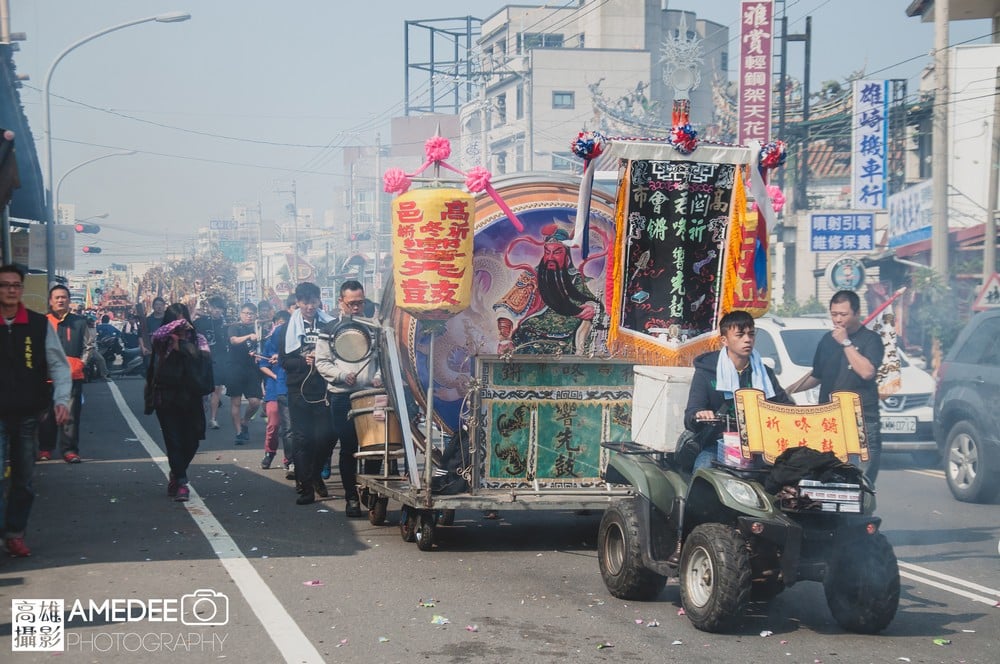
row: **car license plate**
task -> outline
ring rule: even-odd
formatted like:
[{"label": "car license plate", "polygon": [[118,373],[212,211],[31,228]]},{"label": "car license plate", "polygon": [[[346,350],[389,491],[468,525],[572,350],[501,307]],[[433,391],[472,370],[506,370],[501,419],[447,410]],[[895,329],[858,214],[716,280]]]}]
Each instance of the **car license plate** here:
[{"label": "car license plate", "polygon": [[917,427],[917,418],[905,416],[881,416],[881,433],[916,433]]}]

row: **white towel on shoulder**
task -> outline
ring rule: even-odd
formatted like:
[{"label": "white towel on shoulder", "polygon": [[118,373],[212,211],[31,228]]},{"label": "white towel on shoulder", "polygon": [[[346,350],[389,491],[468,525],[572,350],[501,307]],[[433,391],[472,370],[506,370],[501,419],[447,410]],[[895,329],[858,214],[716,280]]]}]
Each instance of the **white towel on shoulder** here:
[{"label": "white towel on shoulder", "polygon": [[[724,347],[719,353],[716,369],[716,389],[723,392],[727,399],[732,399],[736,390],[740,389],[739,374]],[[752,388],[761,390],[765,393],[765,397],[769,399],[775,395],[775,391],[758,351],[754,350],[750,354],[751,380]]]},{"label": "white towel on shoulder", "polygon": [[[300,348],[305,331],[305,326],[302,314],[299,309],[292,313],[288,324],[285,341],[285,354],[292,353]],[[330,315],[321,310],[316,310],[316,319],[317,327],[320,327],[334,319]]]}]

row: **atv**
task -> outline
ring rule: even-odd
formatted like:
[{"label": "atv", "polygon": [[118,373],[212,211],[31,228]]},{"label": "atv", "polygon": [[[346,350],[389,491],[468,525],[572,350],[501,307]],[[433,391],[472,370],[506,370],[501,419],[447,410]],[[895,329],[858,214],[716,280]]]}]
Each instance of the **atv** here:
[{"label": "atv", "polygon": [[[656,451],[635,443],[602,443],[613,451],[604,477],[608,483],[631,485],[634,494],[614,501],[606,510],[599,527],[598,548],[600,571],[610,594],[625,600],[652,600],[660,594],[668,579],[678,577],[683,611],[697,629],[709,632],[726,632],[738,627],[750,601],[766,601],[801,580],[822,582],[829,609],[841,628],[870,635],[886,629],[897,611],[901,581],[893,548],[879,530],[881,519],[873,515],[876,496],[859,470],[854,473],[855,482],[804,477],[768,491],[765,487],[786,455],[779,454],[789,441],[764,433],[775,419],[764,412],[763,394],[754,390],[739,390],[736,400],[740,462],[732,463],[732,446],[720,443],[719,460],[709,468],[686,471],[673,452]],[[840,436],[803,436],[796,445],[827,453],[836,448],[845,462],[851,449],[865,457],[863,419],[844,409],[837,416],[827,403],[816,406],[779,406],[785,426],[829,423],[839,416]],[[854,397],[853,409],[861,413],[856,394],[834,393],[838,406]]]}]

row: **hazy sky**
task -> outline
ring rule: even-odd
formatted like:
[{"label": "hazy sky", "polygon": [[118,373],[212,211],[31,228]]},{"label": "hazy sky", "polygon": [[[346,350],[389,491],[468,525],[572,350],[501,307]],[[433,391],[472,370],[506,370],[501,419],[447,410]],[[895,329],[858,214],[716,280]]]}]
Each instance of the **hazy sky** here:
[{"label": "hazy sky", "polygon": [[[10,0],[12,31],[28,33],[14,59],[19,73],[30,75],[20,94],[42,159],[41,90],[48,67],[61,50],[82,37],[126,21],[178,10],[192,13],[191,21],[173,24],[148,23],[105,35],[73,51],[58,65],[51,84],[54,169],[56,179],[84,160],[119,150],[136,150],[137,155],[100,160],[65,177],[60,200],[77,205],[78,219],[107,213],[100,257],[77,256],[77,270],[136,260],[180,247],[184,238],[213,218],[229,218],[233,204],[261,204],[266,218],[279,218],[292,197],[286,192],[295,179],[299,206],[321,211],[342,204],[332,192],[343,182],[341,145],[373,144],[376,130],[388,141],[388,118],[402,113],[404,67],[403,21],[472,15],[485,19],[507,3],[490,0],[349,0]],[[913,92],[933,46],[933,26],[905,16],[909,0],[787,0],[791,32],[803,32],[805,15],[813,16],[813,87],[862,68],[880,78],[908,78]],[[697,9],[698,16],[736,28],[738,0],[669,0],[671,9]],[[952,23],[952,44],[989,34],[989,21]],[[802,76],[802,44],[789,45],[789,72]],[[576,5],[573,1],[548,3],[553,6]]]}]

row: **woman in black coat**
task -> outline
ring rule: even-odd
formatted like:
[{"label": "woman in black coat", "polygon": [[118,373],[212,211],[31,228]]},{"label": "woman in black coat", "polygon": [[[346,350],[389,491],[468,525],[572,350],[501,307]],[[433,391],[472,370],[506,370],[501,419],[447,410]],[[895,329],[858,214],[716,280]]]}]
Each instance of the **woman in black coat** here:
[{"label": "woman in black coat", "polygon": [[155,412],[161,427],[170,468],[167,495],[180,502],[189,500],[187,469],[198,450],[200,440],[205,438],[206,422],[202,396],[215,389],[208,341],[195,331],[188,309],[183,303],[173,303],[165,312],[162,325],[152,335],[153,354],[146,380],[146,414]]}]

